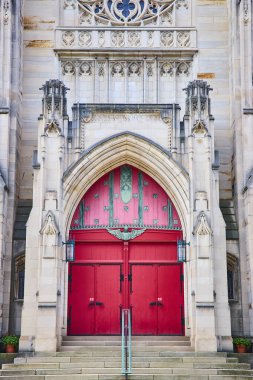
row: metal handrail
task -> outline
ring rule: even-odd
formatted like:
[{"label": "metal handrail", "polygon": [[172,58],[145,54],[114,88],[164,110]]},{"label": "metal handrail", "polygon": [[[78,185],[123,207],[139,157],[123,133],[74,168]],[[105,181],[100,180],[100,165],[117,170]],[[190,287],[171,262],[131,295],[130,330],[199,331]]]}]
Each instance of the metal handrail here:
[{"label": "metal handrail", "polygon": [[122,374],[127,375],[132,373],[132,352],[131,321],[131,313],[130,309],[123,309],[122,312]]}]

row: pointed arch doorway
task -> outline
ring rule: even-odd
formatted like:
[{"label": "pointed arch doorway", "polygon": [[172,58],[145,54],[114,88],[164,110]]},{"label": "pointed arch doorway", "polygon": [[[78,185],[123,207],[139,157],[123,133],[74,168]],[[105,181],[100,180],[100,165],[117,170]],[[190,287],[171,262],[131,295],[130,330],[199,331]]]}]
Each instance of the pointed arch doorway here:
[{"label": "pointed arch doorway", "polygon": [[70,238],[75,240],[76,246],[76,257],[75,262],[69,264],[68,299],[68,335],[109,335],[120,334],[121,309],[126,308],[131,308],[133,335],[184,335],[184,295],[183,264],[177,261],[177,241],[182,238],[181,224],[175,207],[165,192],[151,177],[137,169],[128,165],[123,165],[100,178],[86,193],[79,204],[74,214],[71,225]]}]

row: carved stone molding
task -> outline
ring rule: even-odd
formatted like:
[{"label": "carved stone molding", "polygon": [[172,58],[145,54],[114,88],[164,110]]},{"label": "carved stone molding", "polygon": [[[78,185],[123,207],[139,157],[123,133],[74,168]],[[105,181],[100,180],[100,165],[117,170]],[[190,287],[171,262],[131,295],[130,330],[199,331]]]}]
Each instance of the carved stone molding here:
[{"label": "carved stone molding", "polygon": [[141,74],[141,70],[142,64],[143,63],[139,62],[133,61],[135,62],[130,62],[128,66],[128,76],[140,76]]},{"label": "carved stone molding", "polygon": [[112,64],[111,73],[112,76],[117,76],[119,77],[124,76],[124,69],[125,63],[123,62],[117,62]]},{"label": "carved stone molding", "polygon": [[161,32],[161,46],[165,47],[169,47],[173,46],[174,40],[173,32],[167,31],[163,31],[165,32]]},{"label": "carved stone molding", "polygon": [[195,135],[201,135],[206,136],[208,132],[207,128],[206,127],[205,122],[202,120],[197,120],[193,127],[192,132]]},{"label": "carved stone molding", "polygon": [[178,32],[177,35],[177,46],[182,47],[189,47],[190,45],[190,33],[187,31],[181,31],[183,32]]},{"label": "carved stone molding", "polygon": [[62,74],[65,75],[74,75],[76,71],[76,68],[74,62],[70,61],[66,61],[68,62],[62,62]]},{"label": "carved stone molding", "polygon": [[3,21],[4,25],[8,25],[9,21],[10,9],[10,4],[9,0],[5,0],[3,3]]},{"label": "carved stone molding", "polygon": [[72,46],[74,44],[75,40],[75,35],[73,31],[64,31],[62,35],[62,40],[64,45],[67,46]]},{"label": "carved stone molding", "polygon": [[86,110],[82,112],[81,117],[81,122],[82,124],[87,123],[89,123],[91,120],[93,115],[91,110],[87,110],[86,108]]},{"label": "carved stone molding", "polygon": [[56,120],[54,119],[48,122],[45,129],[45,135],[49,137],[52,136],[56,135],[60,135],[61,134],[61,130]]},{"label": "carved stone molding", "polygon": [[79,45],[82,47],[89,47],[91,44],[91,33],[87,31],[84,31],[80,33],[79,32],[78,37]]},{"label": "carved stone molding", "polygon": [[128,42],[130,47],[136,47],[140,46],[141,39],[140,34],[141,33],[137,32],[133,31],[135,32],[128,32]]},{"label": "carved stone molding", "polygon": [[57,226],[55,221],[55,217],[52,211],[50,209],[47,214],[44,222],[42,227],[40,231],[41,234],[46,235],[57,235],[59,234],[59,230]]},{"label": "carved stone molding", "polygon": [[179,76],[188,76],[190,73],[190,62],[182,62],[178,63],[178,64],[176,68],[176,75]]},{"label": "carved stone molding", "polygon": [[112,46],[116,47],[120,47],[124,46],[124,32],[120,31],[114,31],[116,32],[112,32],[111,38],[112,42]]},{"label": "carved stone molding", "polygon": [[249,21],[249,0],[243,0],[243,20],[245,25],[247,25]]},{"label": "carved stone molding", "polygon": [[154,62],[147,62],[146,65],[146,72],[148,77],[152,77],[154,74]]},{"label": "carved stone molding", "polygon": [[79,71],[79,76],[91,76],[92,74],[92,62],[85,61],[81,63],[80,62]]},{"label": "carved stone molding", "polygon": [[104,77],[105,75],[105,67],[106,61],[99,61],[97,62],[98,70],[98,76],[100,77]]},{"label": "carved stone molding", "polygon": [[76,7],[76,0],[64,0],[64,4],[63,5],[64,9],[75,9]]},{"label": "carved stone molding", "polygon": [[169,76],[169,77],[173,76],[174,70],[174,64],[171,62],[164,62],[166,63],[161,63],[160,66],[160,75],[163,76]]},{"label": "carved stone molding", "polygon": [[188,0],[176,0],[176,8],[179,9],[181,7],[186,7],[184,8],[188,9]]},{"label": "carved stone molding", "polygon": [[194,234],[197,235],[212,235],[213,233],[211,228],[208,222],[207,217],[204,211],[201,211],[198,217],[198,220],[196,225],[194,229]]}]

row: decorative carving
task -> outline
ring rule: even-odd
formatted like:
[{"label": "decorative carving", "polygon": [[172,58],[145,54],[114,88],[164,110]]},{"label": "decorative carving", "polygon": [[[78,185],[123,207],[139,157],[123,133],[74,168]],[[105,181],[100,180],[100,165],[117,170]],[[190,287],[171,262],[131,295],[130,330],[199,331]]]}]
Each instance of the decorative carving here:
[{"label": "decorative carving", "polygon": [[173,16],[172,9],[167,10],[169,11],[164,12],[161,16],[161,24],[164,26],[170,26],[174,24],[174,20]]},{"label": "decorative carving", "polygon": [[176,0],[176,8],[179,9],[181,7],[186,7],[184,8],[188,9],[188,0]]},{"label": "decorative carving", "polygon": [[161,110],[161,117],[164,123],[169,124],[171,127],[172,123],[172,116],[171,111],[167,110],[163,110],[162,112]]},{"label": "decorative carving", "polygon": [[136,47],[140,46],[141,39],[140,38],[140,33],[138,32],[128,32],[128,42],[130,47]]},{"label": "decorative carving", "polygon": [[124,67],[122,63],[118,62],[117,62],[112,65],[112,71],[111,69],[112,76],[118,76],[116,77],[124,76]]},{"label": "decorative carving", "polygon": [[64,0],[64,9],[75,9],[76,7],[76,0]]},{"label": "decorative carving", "polygon": [[177,46],[182,47],[186,47],[190,46],[190,32],[184,31],[180,32],[178,32],[177,35]]},{"label": "decorative carving", "polygon": [[129,64],[128,69],[128,76],[140,76],[141,74],[141,63],[139,62],[133,62]]},{"label": "decorative carving", "polygon": [[46,126],[45,131],[46,136],[51,136],[56,135],[54,134],[60,135],[61,131],[61,130],[56,120],[54,119],[48,122]]},{"label": "decorative carving", "polygon": [[79,14],[79,19],[80,25],[88,26],[92,24],[92,15],[89,13],[85,11]]},{"label": "decorative carving", "polygon": [[75,66],[73,62],[69,61],[65,62],[62,62],[62,71],[63,75],[74,75],[75,73]]},{"label": "decorative carving", "polygon": [[132,231],[128,231],[128,227],[124,227],[124,231],[122,231],[119,229],[115,230],[107,228],[107,231],[112,235],[121,240],[125,241],[132,240],[138,236],[139,236],[145,232],[146,230],[147,229],[142,229],[136,230],[132,229]]},{"label": "decorative carving", "polygon": [[105,74],[105,63],[107,62],[103,61],[99,61],[97,62],[98,68],[98,75],[99,77],[103,77]]},{"label": "decorative carving", "polygon": [[101,47],[103,47],[105,42],[105,32],[103,31],[99,31],[98,40],[98,45]]},{"label": "decorative carving", "polygon": [[148,39],[147,43],[148,47],[152,47],[154,42],[153,37],[153,33],[154,32],[150,31],[148,33]]},{"label": "decorative carving", "polygon": [[165,32],[161,32],[161,45],[165,47],[169,47],[173,46],[174,41],[173,32],[167,31],[163,31]]},{"label": "decorative carving", "polygon": [[56,224],[54,215],[52,211],[48,211],[48,212],[45,219],[44,223],[40,231],[41,234],[46,235],[57,235],[59,232],[58,228]]},{"label": "decorative carving", "polygon": [[120,184],[121,198],[124,204],[125,202],[125,204],[129,203],[132,198],[132,170],[129,166],[125,165],[121,167],[120,172]]},{"label": "decorative carving", "polygon": [[207,220],[207,217],[204,211],[201,211],[198,217],[198,221],[194,229],[194,234],[199,235],[212,235],[212,230]]},{"label": "decorative carving", "polygon": [[192,132],[194,134],[203,135],[205,136],[208,132],[207,128],[206,127],[205,122],[202,120],[197,120],[193,127]]},{"label": "decorative carving", "polygon": [[62,35],[62,40],[65,46],[72,46],[74,44],[75,40],[75,36],[74,32],[70,31],[64,31]]},{"label": "decorative carving", "polygon": [[112,32],[111,39],[112,37],[112,45],[116,47],[120,47],[124,46],[124,32],[120,31],[114,31],[116,32]]},{"label": "decorative carving", "polygon": [[79,71],[79,75],[82,76],[91,76],[92,74],[92,64],[89,62],[85,61],[80,64]]},{"label": "decorative carving", "polygon": [[243,0],[243,16],[244,24],[247,25],[249,21],[249,0]]},{"label": "decorative carving", "polygon": [[160,66],[160,75],[163,76],[172,76],[174,71],[174,67],[173,63],[169,62],[164,62],[166,63],[161,63]]},{"label": "decorative carving", "polygon": [[152,77],[153,75],[154,62],[147,62],[146,66],[147,70],[147,75],[148,77]]},{"label": "decorative carving", "polygon": [[96,24],[117,25],[130,25],[133,23],[136,25],[145,25],[156,22],[158,17],[173,7],[176,0],[165,0],[161,1],[151,0],[142,0],[141,2],[138,0],[116,0],[112,1],[108,0],[78,0],[78,2],[81,10],[90,13],[94,18]]},{"label": "decorative carving", "polygon": [[87,47],[91,45],[91,33],[87,31],[81,31],[83,32],[79,33],[78,37],[78,41],[80,46]]},{"label": "decorative carving", "polygon": [[176,74],[177,76],[186,75],[188,76],[190,72],[190,64],[186,62],[180,62],[177,67],[176,70]]},{"label": "decorative carving", "polygon": [[8,25],[9,19],[9,9],[10,7],[9,0],[5,0],[3,4],[3,21],[4,25]]},{"label": "decorative carving", "polygon": [[91,121],[92,117],[92,112],[90,111],[92,110],[86,109],[82,112],[81,117],[81,123],[84,124],[82,123],[87,123]]}]

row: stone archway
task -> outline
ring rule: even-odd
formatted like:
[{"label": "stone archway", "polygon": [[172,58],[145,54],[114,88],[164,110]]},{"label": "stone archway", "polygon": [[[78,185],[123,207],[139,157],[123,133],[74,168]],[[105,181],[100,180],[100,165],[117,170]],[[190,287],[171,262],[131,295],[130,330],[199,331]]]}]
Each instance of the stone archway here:
[{"label": "stone archway", "polygon": [[188,174],[183,167],[176,163],[169,152],[157,144],[148,139],[136,134],[129,132],[125,132],[113,136],[96,144],[82,154],[79,160],[66,171],[63,178],[63,198],[65,201],[64,209],[65,223],[65,233],[67,235],[74,212],[83,194],[103,175],[121,165],[128,164],[140,169],[154,179],[166,192],[174,204],[182,222],[182,227],[184,236],[189,236],[189,179]]}]

